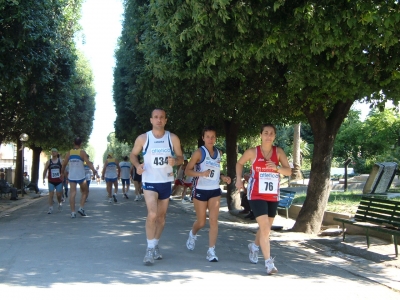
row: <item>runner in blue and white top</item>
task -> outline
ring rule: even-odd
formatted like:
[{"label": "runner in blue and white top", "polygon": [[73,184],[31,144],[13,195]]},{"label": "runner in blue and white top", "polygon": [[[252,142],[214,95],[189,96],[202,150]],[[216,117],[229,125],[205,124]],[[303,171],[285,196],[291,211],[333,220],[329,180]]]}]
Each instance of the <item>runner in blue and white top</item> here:
[{"label": "runner in blue and white top", "polygon": [[120,176],[122,184],[122,190],[123,194],[126,199],[130,199],[129,198],[127,194],[129,193],[130,182],[132,169],[132,165],[131,162],[127,159],[130,159],[126,155],[123,159],[123,161],[119,163],[120,169]]},{"label": "runner in blue and white top", "polygon": [[[104,164],[102,174],[102,179],[106,181],[106,188],[108,196],[109,202],[110,204],[114,200],[115,204],[116,203],[118,202],[117,198],[118,188],[118,179],[120,175],[120,170],[119,161],[116,159],[112,157],[112,153],[108,153],[107,158]],[[112,196],[111,195],[112,191],[112,187],[114,187],[114,192]]]},{"label": "runner in blue and white top", "polygon": [[[173,168],[168,162],[168,158],[174,156],[174,153],[171,138],[171,134],[169,131],[165,131],[164,135],[162,137],[158,138],[155,137],[152,131],[146,132],[146,142],[143,147],[143,154],[145,169],[147,172],[142,173],[142,182],[153,183],[165,183],[174,181],[174,177]],[[169,198],[170,194],[166,196]]]},{"label": "runner in blue and white top", "polygon": [[71,218],[76,218],[75,207],[75,200],[77,184],[79,184],[81,193],[80,206],[78,213],[83,216],[87,216],[84,210],[84,206],[86,199],[88,195],[88,187],[85,178],[84,161],[95,174],[97,173],[93,166],[92,162],[90,162],[87,154],[84,150],[80,149],[82,143],[82,139],[77,136],[74,140],[73,148],[67,153],[63,162],[61,172],[61,176],[63,176],[68,163],[69,165],[68,179],[70,184],[70,198]]},{"label": "runner in blue and white top", "polygon": [[207,208],[209,211],[209,222],[210,226],[209,235],[209,247],[206,258],[211,262],[217,262],[218,258],[215,252],[215,248],[218,232],[218,219],[221,194],[221,190],[219,185],[220,179],[228,184],[231,182],[231,178],[220,173],[221,152],[214,146],[216,141],[216,131],[214,127],[211,126],[203,128],[202,137],[205,145],[197,149],[193,154],[185,170],[186,176],[193,176],[193,186],[192,195],[196,212],[197,219],[194,223],[190,232],[186,245],[189,250],[194,250],[197,232],[205,226],[207,214],[206,216]]},{"label": "runner in blue and white top", "polygon": [[[167,122],[166,112],[162,109],[154,109],[151,114],[150,121],[152,125],[152,130],[137,137],[130,156],[131,161],[137,170],[137,174],[142,175],[142,181],[143,191],[148,212],[146,223],[147,249],[143,262],[147,265],[152,265],[155,259],[162,259],[158,244],[165,224],[165,219],[174,178],[172,166],[183,164],[183,158],[180,141],[176,135],[165,130],[165,126]],[[141,151],[144,159],[144,164],[139,164],[138,157]]]}]

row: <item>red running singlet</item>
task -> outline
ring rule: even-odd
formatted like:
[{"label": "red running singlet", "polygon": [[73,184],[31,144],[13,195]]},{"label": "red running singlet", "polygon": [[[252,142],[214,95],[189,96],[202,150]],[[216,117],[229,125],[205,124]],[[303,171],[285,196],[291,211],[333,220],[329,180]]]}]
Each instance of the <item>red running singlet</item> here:
[{"label": "red running singlet", "polygon": [[[275,170],[266,167],[266,161],[262,154],[261,147],[257,145],[256,150],[256,157],[252,164],[247,193],[248,200],[261,200],[275,202],[279,201],[280,174]],[[277,153],[277,147],[273,145],[272,154],[270,160],[274,162],[277,166],[279,163]]]}]

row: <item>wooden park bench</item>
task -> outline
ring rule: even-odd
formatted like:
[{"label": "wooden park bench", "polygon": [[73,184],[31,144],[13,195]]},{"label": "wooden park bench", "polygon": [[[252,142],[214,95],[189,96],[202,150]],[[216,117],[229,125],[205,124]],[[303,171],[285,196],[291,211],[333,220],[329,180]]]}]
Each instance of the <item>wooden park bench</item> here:
[{"label": "wooden park bench", "polygon": [[342,223],[343,229],[343,242],[345,239],[346,233],[345,224],[350,224],[359,227],[364,228],[367,240],[367,245],[369,248],[370,244],[369,235],[370,231],[375,231],[383,233],[390,234],[395,247],[396,258],[398,256],[397,237],[400,236],[400,200],[395,200],[381,199],[367,196],[363,196],[361,200],[354,218],[348,219],[338,218],[334,218],[334,220]]},{"label": "wooden park bench", "polygon": [[288,218],[288,211],[294,199],[296,192],[283,189],[280,189],[280,196],[279,200],[278,209],[285,209],[286,211],[286,218]]}]

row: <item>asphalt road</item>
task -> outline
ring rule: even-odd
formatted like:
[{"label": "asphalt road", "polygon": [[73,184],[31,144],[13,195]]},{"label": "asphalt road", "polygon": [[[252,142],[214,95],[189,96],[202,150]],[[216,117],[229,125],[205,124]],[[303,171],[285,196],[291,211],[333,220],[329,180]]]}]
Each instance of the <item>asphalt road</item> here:
[{"label": "asphalt road", "polygon": [[306,299],[400,299],[399,289],[384,282],[400,283],[400,270],[373,270],[367,265],[361,266],[336,257],[326,257],[314,243],[298,243],[274,233],[271,238],[272,250],[279,273],[271,276],[266,275],[261,256],[258,265],[249,263],[247,245],[254,238],[254,225],[251,227],[221,219],[216,251],[220,261],[216,263],[206,261],[206,253],[208,245],[208,227],[200,231],[195,250],[187,250],[185,244],[187,236],[195,217],[191,204],[182,204],[176,200],[170,202],[165,229],[159,245],[164,258],[151,266],[145,266],[142,261],[146,250],[145,224],[146,210],[144,201],[134,202],[132,190],[129,201],[120,197],[118,204],[108,203],[104,185],[92,186],[88,201],[85,207],[88,216],[71,219],[68,203],[60,213],[47,214],[47,198],[42,198],[29,205],[0,217],[0,299],[68,299],[79,297],[95,299],[244,299],[252,297]]}]

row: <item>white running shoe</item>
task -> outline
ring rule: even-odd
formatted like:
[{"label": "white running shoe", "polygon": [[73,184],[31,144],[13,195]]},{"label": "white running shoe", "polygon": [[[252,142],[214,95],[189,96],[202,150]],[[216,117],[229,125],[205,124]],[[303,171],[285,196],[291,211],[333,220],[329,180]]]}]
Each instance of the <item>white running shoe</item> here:
[{"label": "white running shoe", "polygon": [[191,232],[189,232],[189,236],[187,241],[186,244],[188,250],[194,250],[195,246],[195,241],[197,240],[197,236],[195,235],[196,236],[191,235]]},{"label": "white running shoe", "polygon": [[114,198],[109,198],[108,202],[111,203],[112,203],[113,199]]},{"label": "white running shoe", "polygon": [[154,262],[154,248],[147,248],[146,250],[146,254],[143,261],[145,265],[152,265]]},{"label": "white running shoe", "polygon": [[58,211],[61,212],[63,208],[62,203],[62,202],[58,204]]},{"label": "white running shoe", "polygon": [[274,258],[269,258],[271,259],[266,260],[265,265],[266,271],[268,275],[270,275],[278,272],[277,268],[274,265]]},{"label": "white running shoe", "polygon": [[207,257],[206,257],[209,262],[218,262],[218,257],[216,255],[215,251],[215,247],[211,248],[207,251]]},{"label": "white running shoe", "polygon": [[71,212],[71,218],[76,218],[76,213],[75,212]]},{"label": "white running shoe", "polygon": [[78,213],[82,216],[86,217],[87,215],[84,210],[83,208],[79,208]]},{"label": "white running shoe", "polygon": [[135,199],[133,200],[135,201],[139,201],[140,197],[140,195],[136,195]]},{"label": "white running shoe", "polygon": [[53,211],[53,207],[49,207],[47,214],[52,214]]},{"label": "white running shoe", "polygon": [[181,200],[182,204],[189,204],[190,202],[190,200],[186,199],[185,200],[186,196],[183,200],[182,198],[182,202]]},{"label": "white running shoe", "polygon": [[116,194],[114,194],[113,197],[115,203],[119,202],[117,200]]},{"label": "white running shoe", "polygon": [[162,258],[162,253],[161,255],[160,250],[157,244],[154,249],[153,256],[154,259],[157,260],[161,260]]},{"label": "white running shoe", "polygon": [[256,250],[254,251],[253,245],[255,245],[254,243],[250,243],[249,245],[248,243],[248,248],[250,252],[249,253],[249,259],[251,263],[257,264],[258,260],[259,250]]}]

